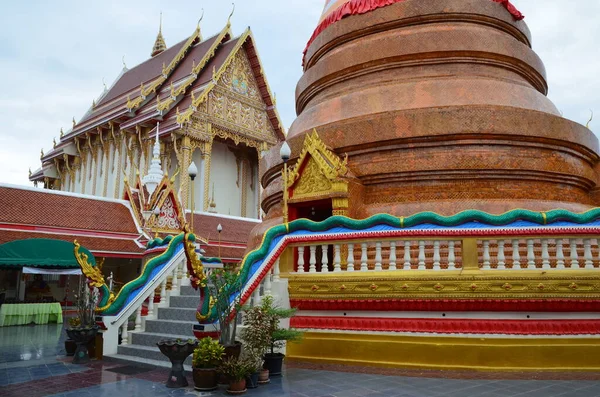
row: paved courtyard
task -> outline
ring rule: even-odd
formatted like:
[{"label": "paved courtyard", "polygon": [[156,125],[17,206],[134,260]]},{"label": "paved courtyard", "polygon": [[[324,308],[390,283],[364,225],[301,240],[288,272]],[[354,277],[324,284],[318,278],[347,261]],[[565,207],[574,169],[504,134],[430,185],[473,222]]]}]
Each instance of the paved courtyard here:
[{"label": "paved courtyard", "polygon": [[[377,373],[364,373],[365,369],[357,368],[335,371],[333,366],[326,369],[296,365],[287,369],[284,377],[272,379],[270,384],[248,391],[247,396],[264,397],[361,397],[366,396],[397,397],[462,397],[466,396],[539,397],[600,397],[600,373],[577,374],[535,373],[483,373],[423,371],[402,371],[382,370]],[[196,392],[191,387],[184,389],[168,389],[163,385],[169,372],[165,369],[133,368],[120,363],[106,362],[93,362],[86,366],[73,365],[64,355],[64,332],[59,325],[8,327],[0,328],[0,396],[30,397],[51,396],[141,396],[145,397],[172,396],[217,396],[226,395],[223,389],[209,394]]]}]

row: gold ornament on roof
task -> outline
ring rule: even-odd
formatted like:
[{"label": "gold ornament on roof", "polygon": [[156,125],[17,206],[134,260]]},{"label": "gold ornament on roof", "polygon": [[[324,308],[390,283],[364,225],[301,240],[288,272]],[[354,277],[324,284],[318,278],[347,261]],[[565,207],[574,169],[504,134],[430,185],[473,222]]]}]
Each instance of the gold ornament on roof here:
[{"label": "gold ornament on roof", "polygon": [[590,129],[590,124],[593,120],[593,118],[594,114],[592,110],[590,108],[591,115],[589,120],[588,121],[586,125],[586,128]]},{"label": "gold ornament on roof", "polygon": [[32,175],[32,172],[30,167],[29,169],[29,177],[33,176]]},{"label": "gold ornament on roof", "polygon": [[162,34],[162,11],[160,14],[160,18],[159,31],[156,38],[155,43],[152,50],[151,56],[153,57],[161,53],[166,50],[167,47],[164,38]]},{"label": "gold ornament on roof", "polygon": [[61,126],[60,133],[60,138],[63,138],[64,134],[63,128]]},{"label": "gold ornament on roof", "polygon": [[77,123],[76,122],[75,118],[73,116],[72,123],[73,127],[75,127]]},{"label": "gold ornament on roof", "polygon": [[227,26],[228,25],[230,25],[232,16],[234,15],[235,9],[235,3],[232,3],[233,8],[228,18]]},{"label": "gold ornament on roof", "polygon": [[41,158],[45,157],[44,156],[44,151],[42,147],[40,157]]},{"label": "gold ornament on roof", "polygon": [[56,148],[57,145],[56,138],[53,138],[53,148]]}]

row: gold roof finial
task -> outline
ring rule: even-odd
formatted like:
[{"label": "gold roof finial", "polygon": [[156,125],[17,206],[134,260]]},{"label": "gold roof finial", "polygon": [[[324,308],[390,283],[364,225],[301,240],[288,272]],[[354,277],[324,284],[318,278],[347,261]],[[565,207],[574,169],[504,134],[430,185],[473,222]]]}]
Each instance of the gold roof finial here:
[{"label": "gold roof finial", "polygon": [[44,151],[42,147],[40,154],[40,158],[43,158],[44,156]]},{"label": "gold roof finial", "polygon": [[590,124],[593,120],[593,118],[594,114],[592,110],[590,108],[591,115],[589,120],[588,121],[586,125],[586,128],[590,129]]},{"label": "gold roof finial", "polygon": [[72,123],[73,127],[75,127],[77,123],[76,122],[75,118],[73,116]]},{"label": "gold roof finial", "polygon": [[193,90],[192,89],[191,94],[192,104],[194,104],[196,100],[195,95]]},{"label": "gold roof finial", "polygon": [[95,99],[93,99],[92,108],[95,108],[96,107],[96,103]]},{"label": "gold roof finial", "polygon": [[33,176],[32,175],[32,172],[30,166],[29,168],[29,177]]},{"label": "gold roof finial", "polygon": [[122,62],[124,70],[128,70],[128,69],[125,62],[125,55],[123,55],[122,60]]},{"label": "gold roof finial", "polygon": [[102,81],[105,93],[107,90],[108,92],[107,86],[105,82],[105,78],[103,76]]},{"label": "gold roof finial", "polygon": [[60,138],[63,138],[64,134],[63,128],[61,126],[60,133]]},{"label": "gold roof finial", "polygon": [[197,27],[196,30],[200,41],[202,41],[201,27],[201,23],[203,19],[204,15],[204,10],[202,7],[202,14],[197,23]]},{"label": "gold roof finial", "polygon": [[231,14],[229,15],[227,25],[231,25],[230,24],[231,19],[234,14],[235,10],[235,3],[232,3],[233,8]]},{"label": "gold roof finial", "polygon": [[154,44],[151,55],[153,57],[161,53],[167,49],[166,44],[164,38],[162,34],[162,11],[160,14],[160,18],[159,31]]},{"label": "gold roof finial", "polygon": [[53,138],[53,148],[56,148],[57,145],[56,138]]}]

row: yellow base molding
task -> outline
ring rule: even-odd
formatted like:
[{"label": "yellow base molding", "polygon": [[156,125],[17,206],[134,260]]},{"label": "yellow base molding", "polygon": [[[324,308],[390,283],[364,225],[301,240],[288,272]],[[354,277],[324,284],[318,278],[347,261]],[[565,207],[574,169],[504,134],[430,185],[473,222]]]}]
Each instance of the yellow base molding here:
[{"label": "yellow base molding", "polygon": [[473,338],[455,337],[386,335],[315,332],[306,332],[302,343],[295,343],[287,345],[287,355],[290,360],[318,363],[371,366],[376,367],[495,371],[600,371],[600,338],[543,338],[535,337],[509,338]]}]

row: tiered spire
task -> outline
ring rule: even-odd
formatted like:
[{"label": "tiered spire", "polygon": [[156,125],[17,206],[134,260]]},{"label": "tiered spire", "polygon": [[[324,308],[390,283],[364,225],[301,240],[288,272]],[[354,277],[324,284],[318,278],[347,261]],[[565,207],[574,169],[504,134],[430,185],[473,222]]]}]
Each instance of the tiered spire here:
[{"label": "tiered spire", "polygon": [[161,53],[167,49],[166,44],[164,38],[162,34],[162,13],[161,11],[160,17],[160,21],[159,30],[151,55],[153,57]]},{"label": "tiered spire", "polygon": [[147,175],[143,179],[142,181],[151,197],[155,190],[162,180],[164,175],[161,164],[160,155],[159,128],[160,123],[158,122],[156,132],[156,139],[155,144],[153,150],[153,156],[149,170]]}]

